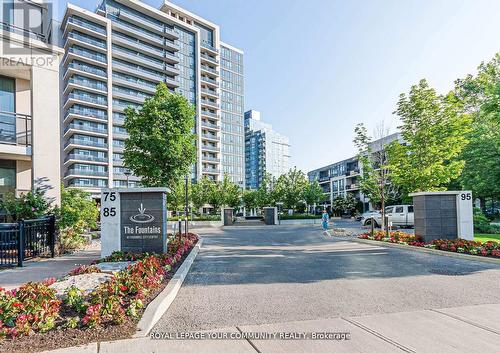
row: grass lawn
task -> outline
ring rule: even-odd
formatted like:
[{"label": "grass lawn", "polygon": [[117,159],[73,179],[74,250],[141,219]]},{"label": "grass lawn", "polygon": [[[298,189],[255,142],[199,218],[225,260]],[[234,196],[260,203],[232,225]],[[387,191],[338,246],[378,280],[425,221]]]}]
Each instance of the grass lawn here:
[{"label": "grass lawn", "polygon": [[481,242],[492,241],[500,242],[500,234],[474,234],[474,240],[477,241]]}]

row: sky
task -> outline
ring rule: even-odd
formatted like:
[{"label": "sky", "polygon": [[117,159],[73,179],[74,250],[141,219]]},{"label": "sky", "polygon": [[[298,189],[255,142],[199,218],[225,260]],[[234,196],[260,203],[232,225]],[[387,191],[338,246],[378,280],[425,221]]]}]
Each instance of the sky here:
[{"label": "sky", "polygon": [[[491,59],[500,49],[500,1],[494,0],[343,0],[176,0],[172,2],[219,25],[223,41],[244,50],[245,110],[253,109],[261,111],[263,120],[272,124],[277,131],[291,137],[291,164],[306,172],[356,155],[356,149],[352,142],[356,123],[364,123],[371,133],[382,123],[394,133],[398,128],[398,118],[393,115],[399,95],[424,78],[441,94],[452,89],[454,80],[475,72],[480,63]],[[70,0],[74,4],[93,11],[100,0]],[[57,17],[62,18],[67,1],[59,0]],[[163,0],[146,0],[149,5],[159,7]]]}]

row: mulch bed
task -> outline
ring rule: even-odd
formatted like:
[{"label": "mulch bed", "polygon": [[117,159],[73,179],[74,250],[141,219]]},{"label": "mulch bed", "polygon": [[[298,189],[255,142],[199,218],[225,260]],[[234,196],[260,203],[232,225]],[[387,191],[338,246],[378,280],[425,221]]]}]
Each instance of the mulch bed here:
[{"label": "mulch bed", "polygon": [[98,327],[92,329],[86,328],[68,329],[55,329],[46,333],[36,333],[30,336],[25,336],[15,339],[8,339],[0,340],[0,352],[5,353],[28,353],[39,352],[87,344],[94,342],[109,341],[131,338],[136,332],[137,325],[146,307],[167,285],[173,275],[182,264],[187,256],[189,255],[196,244],[194,244],[190,251],[183,256],[176,264],[173,271],[167,273],[161,285],[148,296],[144,301],[144,306],[137,318],[130,318],[124,323],[120,325],[111,324]]}]

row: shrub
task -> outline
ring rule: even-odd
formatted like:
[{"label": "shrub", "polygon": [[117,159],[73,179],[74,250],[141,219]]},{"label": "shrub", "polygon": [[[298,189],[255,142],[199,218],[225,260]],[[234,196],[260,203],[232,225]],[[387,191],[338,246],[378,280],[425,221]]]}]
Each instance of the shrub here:
[{"label": "shrub", "polygon": [[283,220],[298,219],[321,219],[321,215],[305,214],[294,214],[290,215],[286,214],[283,214],[279,217]]},{"label": "shrub", "polygon": [[0,201],[0,207],[4,209],[11,221],[34,219],[42,217],[51,211],[50,203],[45,199],[45,191],[39,189],[35,189],[16,198],[14,194],[9,194],[5,195],[4,199]]},{"label": "shrub", "polygon": [[56,291],[48,286],[54,282],[52,280],[44,283],[37,283],[31,282],[24,285],[17,290],[7,291],[0,289],[0,337],[17,337],[30,334],[33,332],[47,332],[55,326],[56,320],[59,316],[59,311],[61,302],[56,298]]},{"label": "shrub", "polygon": [[74,228],[68,228],[60,230],[59,237],[59,243],[61,252],[63,253],[81,248],[85,243],[86,239]]},{"label": "shrub", "polygon": [[101,271],[98,266],[92,265],[88,265],[90,266],[84,265],[82,265],[78,267],[69,272],[70,277],[71,276],[74,276],[84,274],[97,273],[101,273]]}]

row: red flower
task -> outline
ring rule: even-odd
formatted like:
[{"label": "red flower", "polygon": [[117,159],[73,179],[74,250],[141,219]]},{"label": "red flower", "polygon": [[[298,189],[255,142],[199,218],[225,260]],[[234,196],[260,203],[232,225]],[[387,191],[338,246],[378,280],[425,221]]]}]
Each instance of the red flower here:
[{"label": "red flower", "polygon": [[120,288],[120,290],[124,292],[125,291],[129,288],[128,287],[124,285],[121,285]]},{"label": "red flower", "polygon": [[11,305],[14,307],[23,307],[23,304],[19,302],[16,302]]}]

